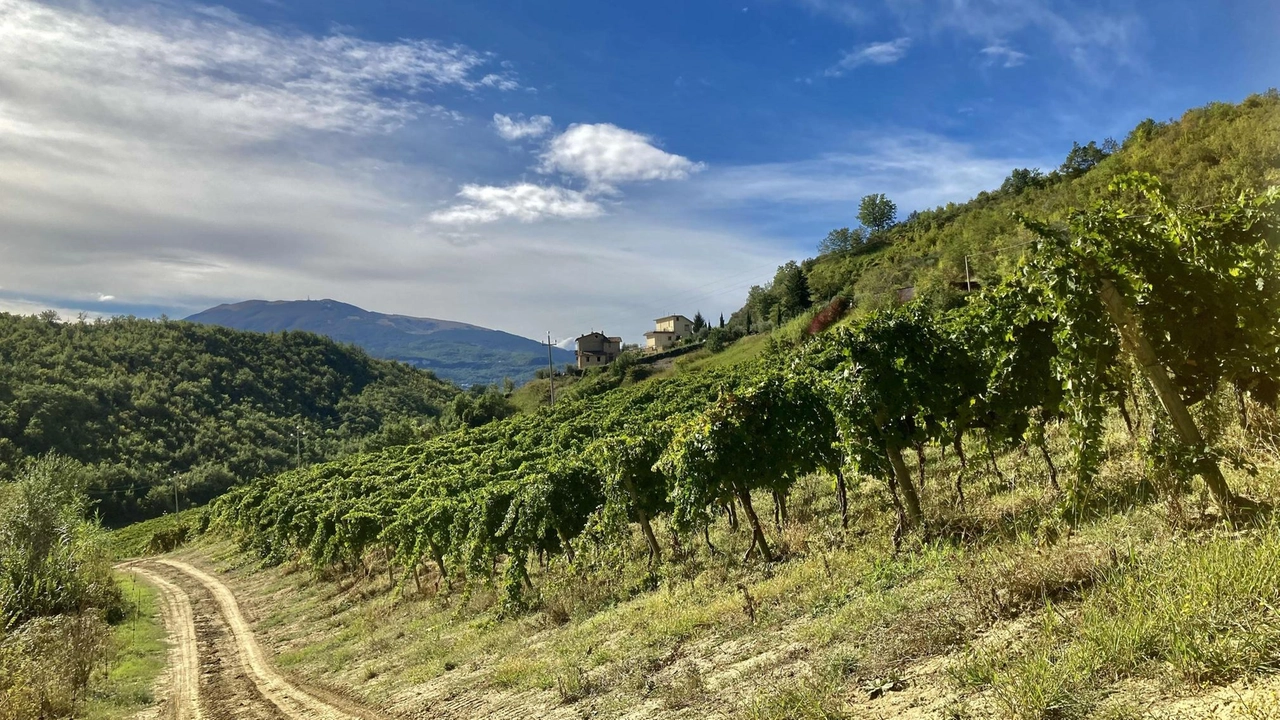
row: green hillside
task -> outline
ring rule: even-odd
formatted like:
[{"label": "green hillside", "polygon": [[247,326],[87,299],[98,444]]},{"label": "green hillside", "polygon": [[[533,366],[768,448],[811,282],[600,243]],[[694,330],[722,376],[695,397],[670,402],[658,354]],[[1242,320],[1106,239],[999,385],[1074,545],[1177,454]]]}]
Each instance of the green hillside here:
[{"label": "green hillside", "polygon": [[25,460],[54,452],[91,467],[90,493],[109,522],[172,511],[175,479],[184,505],[206,501],[236,481],[278,472],[299,462],[311,462],[400,439],[415,425],[452,411],[458,388],[429,374],[398,363],[375,360],[361,350],[308,333],[260,334],[181,322],[121,318],[92,322],[60,322],[55,319],[0,314],[0,478],[13,477]]},{"label": "green hillside", "polygon": [[[914,286],[917,296],[948,302],[966,279],[966,257],[971,280],[987,285],[1009,276],[1033,237],[1014,217],[1021,213],[1045,222],[1063,222],[1072,208],[1084,208],[1103,193],[1112,178],[1133,171],[1151,172],[1165,182],[1172,198],[1198,206],[1244,189],[1260,189],[1280,182],[1280,93],[1273,89],[1237,104],[1215,103],[1186,112],[1181,118],[1164,122],[1144,120],[1121,142],[1076,146],[1059,168],[1014,169],[1000,188],[980,193],[968,202],[913,213],[885,230],[837,228],[821,246],[819,256],[781,268],[771,285],[753,288],[745,306],[731,317],[730,327],[742,330],[749,314],[757,330],[785,321],[836,296],[850,297],[859,308],[883,307],[894,302],[899,288]],[[851,226],[859,208],[850,208]]]}]

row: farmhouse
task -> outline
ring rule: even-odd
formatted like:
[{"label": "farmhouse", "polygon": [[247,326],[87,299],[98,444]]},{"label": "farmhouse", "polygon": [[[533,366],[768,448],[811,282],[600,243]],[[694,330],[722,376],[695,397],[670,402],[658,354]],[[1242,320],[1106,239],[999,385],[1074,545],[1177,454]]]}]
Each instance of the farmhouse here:
[{"label": "farmhouse", "polygon": [[672,315],[655,319],[655,330],[645,333],[647,350],[656,352],[665,350],[671,347],[679,340],[690,337],[693,333],[693,321],[682,315]]},{"label": "farmhouse", "polygon": [[605,366],[617,358],[621,351],[622,338],[618,337],[610,337],[598,332],[593,332],[576,338],[576,350],[577,368],[582,369]]}]

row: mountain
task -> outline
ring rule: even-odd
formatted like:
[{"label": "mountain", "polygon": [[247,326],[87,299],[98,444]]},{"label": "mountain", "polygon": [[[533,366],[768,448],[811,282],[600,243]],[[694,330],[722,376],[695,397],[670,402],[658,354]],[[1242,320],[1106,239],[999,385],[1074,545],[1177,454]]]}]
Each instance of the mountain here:
[{"label": "mountain", "polygon": [[[508,377],[519,383],[532,378],[537,369],[547,365],[547,347],[542,343],[512,334],[459,322],[371,312],[347,303],[326,299],[299,301],[273,301],[253,300],[214,307],[186,318],[193,322],[261,332],[308,331],[360,346],[375,357],[400,361],[435,372],[438,376],[465,385],[497,383]],[[552,360],[557,367],[574,360],[573,352],[553,347]]]}]

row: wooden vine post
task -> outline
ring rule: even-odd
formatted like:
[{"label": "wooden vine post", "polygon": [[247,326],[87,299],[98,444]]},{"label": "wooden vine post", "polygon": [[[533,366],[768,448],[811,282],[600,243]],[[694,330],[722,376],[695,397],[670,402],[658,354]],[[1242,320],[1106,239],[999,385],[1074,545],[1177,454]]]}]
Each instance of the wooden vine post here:
[{"label": "wooden vine post", "polygon": [[1140,368],[1160,400],[1181,440],[1197,453],[1199,471],[1216,503],[1226,515],[1239,507],[1241,501],[1231,491],[1216,461],[1205,453],[1206,443],[1181,397],[1158,358],[1152,345],[1142,331],[1141,325],[1112,280],[1104,277],[1100,283],[1100,297],[1111,319],[1119,330],[1123,344],[1136,359]]}]

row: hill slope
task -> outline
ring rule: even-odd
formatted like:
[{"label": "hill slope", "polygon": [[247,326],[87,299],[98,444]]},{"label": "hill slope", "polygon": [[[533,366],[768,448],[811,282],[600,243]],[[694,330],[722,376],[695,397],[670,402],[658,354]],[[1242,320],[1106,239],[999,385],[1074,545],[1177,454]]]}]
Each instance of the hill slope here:
[{"label": "hill slope", "polygon": [[[96,489],[92,491],[109,521],[172,510],[175,473],[186,502],[208,500],[235,480],[290,468],[295,462],[326,459],[377,443],[379,433],[394,432],[405,421],[440,415],[459,393],[455,386],[401,364],[373,359],[364,352],[309,333],[258,334],[183,322],[121,318],[91,323],[68,322],[0,313],[0,479],[10,478],[24,461],[53,451],[92,466]],[[300,439],[293,435],[299,426],[305,435]]]},{"label": "hill slope", "polygon": [[[459,322],[370,312],[350,304],[326,299],[314,301],[251,301],[221,305],[188,317],[188,321],[259,332],[308,331],[360,346],[375,357],[400,361],[435,372],[439,376],[463,384],[492,384],[509,377],[518,383],[532,378],[536,370],[547,363],[546,346],[538,342],[508,333]],[[573,360],[573,353],[556,347],[552,357],[557,367]]]},{"label": "hill slope", "polygon": [[1273,89],[1238,103],[1214,103],[1187,111],[1181,118],[1164,122],[1147,119],[1138,124],[1121,143],[1077,146],[1058,169],[1014,169],[1000,188],[982,192],[970,201],[911,213],[905,220],[879,233],[835,229],[829,238],[844,241],[823,244],[819,256],[781,267],[772,284],[753,288],[743,308],[733,314],[728,325],[739,332],[750,326],[758,331],[800,315],[813,303],[822,304],[837,296],[848,297],[858,308],[869,309],[893,304],[899,288],[914,286],[916,297],[928,297],[944,303],[954,300],[966,278],[988,285],[1010,275],[1031,237],[1014,216],[1016,212],[1050,223],[1063,221],[1072,208],[1084,208],[1104,193],[1112,178],[1133,171],[1151,172],[1167,184],[1174,198],[1198,206],[1246,188],[1260,189],[1280,182],[1280,93]]}]

